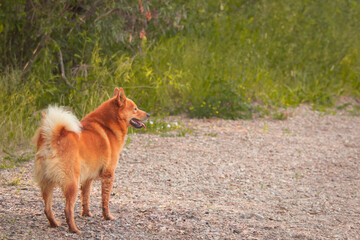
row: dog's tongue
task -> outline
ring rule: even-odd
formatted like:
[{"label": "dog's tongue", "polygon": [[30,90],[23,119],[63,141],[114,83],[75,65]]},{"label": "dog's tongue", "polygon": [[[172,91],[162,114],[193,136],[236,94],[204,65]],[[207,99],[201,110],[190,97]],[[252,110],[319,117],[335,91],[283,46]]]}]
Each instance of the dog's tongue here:
[{"label": "dog's tongue", "polygon": [[140,121],[138,120],[134,120],[140,125],[146,130],[146,126]]}]

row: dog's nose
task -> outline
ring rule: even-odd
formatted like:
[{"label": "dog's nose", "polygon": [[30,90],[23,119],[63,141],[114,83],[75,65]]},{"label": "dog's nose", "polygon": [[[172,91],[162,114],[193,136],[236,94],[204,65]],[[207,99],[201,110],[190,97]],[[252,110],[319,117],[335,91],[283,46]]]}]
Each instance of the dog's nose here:
[{"label": "dog's nose", "polygon": [[151,117],[150,116],[149,112],[148,114],[147,112],[147,118]]}]

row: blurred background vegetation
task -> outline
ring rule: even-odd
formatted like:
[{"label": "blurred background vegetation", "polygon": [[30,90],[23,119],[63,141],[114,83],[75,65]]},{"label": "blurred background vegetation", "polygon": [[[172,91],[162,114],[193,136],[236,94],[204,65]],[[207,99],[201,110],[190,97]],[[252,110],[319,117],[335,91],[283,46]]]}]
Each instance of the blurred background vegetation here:
[{"label": "blurred background vegetation", "polygon": [[40,110],[51,104],[71,106],[78,117],[83,117],[112,95],[114,87],[122,86],[129,97],[135,100],[140,108],[158,116],[185,113],[192,117],[251,118],[252,114],[281,108],[294,107],[302,103],[310,103],[316,108],[332,107],[340,96],[359,97],[360,91],[360,1],[356,0],[220,0],[139,0],[135,1],[113,0],[10,0],[0,2],[0,131],[2,135],[0,143],[3,147],[27,145],[28,140],[34,132],[40,118]]}]

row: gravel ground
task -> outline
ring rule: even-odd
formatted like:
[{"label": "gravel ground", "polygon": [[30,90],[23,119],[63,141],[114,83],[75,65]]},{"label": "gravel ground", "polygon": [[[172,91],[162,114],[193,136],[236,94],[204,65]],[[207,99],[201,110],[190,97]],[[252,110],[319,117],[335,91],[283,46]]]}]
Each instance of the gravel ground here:
[{"label": "gravel ground", "polygon": [[[33,161],[22,164],[15,168],[1,170],[0,199],[0,238],[9,239],[275,239],[360,239],[360,117],[354,117],[344,112],[339,112],[335,115],[327,115],[309,110],[305,105],[294,111],[293,116],[284,121],[263,119],[233,121],[216,119],[207,120],[181,119],[182,123],[194,131],[184,137],[176,137],[147,134],[130,135],[131,141],[121,154],[116,174],[111,201],[111,211],[116,220],[107,222],[101,218],[100,199],[100,185],[98,181],[92,186],[91,207],[94,217],[80,217],[80,197],[77,201],[75,219],[77,226],[84,232],[79,235],[69,233],[64,216],[64,203],[60,190],[55,191],[54,202],[55,217],[63,224],[57,229],[49,228],[43,209],[43,204],[39,190],[31,180]],[[11,187],[8,183],[17,178],[24,171],[20,184]]]}]

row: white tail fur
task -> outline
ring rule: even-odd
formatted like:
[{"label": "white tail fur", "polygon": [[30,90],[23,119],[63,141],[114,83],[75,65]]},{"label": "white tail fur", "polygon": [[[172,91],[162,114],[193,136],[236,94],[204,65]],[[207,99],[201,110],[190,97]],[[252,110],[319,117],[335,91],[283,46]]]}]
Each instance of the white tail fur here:
[{"label": "white tail fur", "polygon": [[56,129],[60,126],[64,126],[67,131],[71,131],[80,134],[81,132],[81,125],[78,119],[69,111],[68,111],[61,107],[53,106],[49,106],[45,113],[45,118],[43,118],[41,125],[43,137],[44,137],[45,142],[49,143],[53,137],[54,131]]},{"label": "white tail fur", "polygon": [[40,130],[41,128],[41,133],[46,143],[50,143],[54,133],[54,130],[60,126],[64,126],[67,131],[71,131],[80,134],[81,132],[81,125],[79,121],[74,114],[66,110],[62,107],[54,106],[49,106],[46,110],[44,114],[44,118],[43,118],[41,123],[41,127],[35,134],[32,141],[36,146],[37,141],[40,136]]}]

